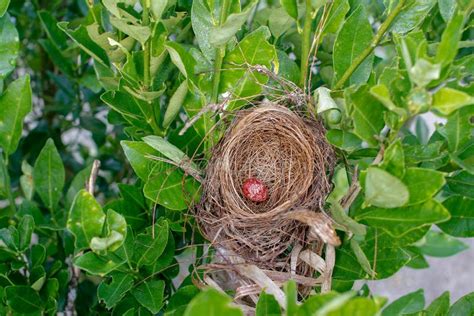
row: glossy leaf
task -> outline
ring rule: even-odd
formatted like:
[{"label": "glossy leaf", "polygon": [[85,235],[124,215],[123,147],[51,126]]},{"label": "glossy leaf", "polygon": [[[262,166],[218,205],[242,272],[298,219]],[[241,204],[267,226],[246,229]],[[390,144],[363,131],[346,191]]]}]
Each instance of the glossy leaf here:
[{"label": "glossy leaf", "polygon": [[465,243],[464,243],[448,235],[441,232],[429,231],[427,235],[423,239],[416,243],[416,244],[423,254],[430,256],[437,257],[446,257],[454,255],[469,248]]},{"label": "glossy leaf", "polygon": [[103,280],[99,285],[97,291],[97,295],[99,300],[105,302],[107,309],[110,309],[116,305],[125,295],[132,287],[134,282],[133,278],[130,274],[118,273],[112,275],[110,284]]},{"label": "glossy leaf", "polygon": [[116,256],[113,261],[111,258],[104,257],[98,255],[93,252],[88,252],[77,257],[73,261],[74,265],[83,270],[93,275],[98,275],[102,277],[120,267],[125,261],[123,260],[117,260]]},{"label": "glossy leaf", "polygon": [[164,303],[163,302],[164,291],[165,285],[164,281],[160,280],[158,281],[145,281],[131,291],[132,295],[136,298],[138,302],[149,310],[152,314],[156,314],[160,311]]},{"label": "glossy leaf", "polygon": [[270,294],[266,294],[265,292],[261,292],[259,296],[259,299],[256,306],[256,316],[276,316],[281,315],[281,310],[279,305],[274,296]]},{"label": "glossy leaf", "polygon": [[187,82],[183,81],[176,90],[172,97],[170,99],[164,116],[163,123],[163,128],[168,128],[175,119],[181,109],[188,90]]},{"label": "glossy leaf", "polygon": [[474,117],[474,104],[460,109],[451,114],[448,118],[445,128],[445,132],[450,152],[455,153],[460,151],[468,144],[472,137],[471,132],[473,128],[471,121],[472,117]]},{"label": "glossy leaf", "polygon": [[251,0],[247,5],[241,12],[235,13],[230,14],[222,25],[216,26],[211,29],[210,36],[210,42],[212,46],[219,47],[225,45],[239,30],[246,21],[253,9],[258,2],[255,0]]},{"label": "glossy leaf", "polygon": [[217,316],[221,315],[232,316],[242,316],[243,314],[241,310],[237,307],[231,306],[231,298],[225,294],[217,291],[217,290],[209,288],[198,294],[189,304],[185,311],[184,316],[204,315],[211,316]]},{"label": "glossy leaf", "polygon": [[451,177],[446,178],[448,188],[452,192],[466,197],[474,200],[474,175],[466,171],[461,171],[461,172]]},{"label": "glossy leaf", "polygon": [[[9,155],[16,151],[23,129],[23,121],[27,114],[31,111],[32,101],[32,95],[29,76],[23,76],[11,83],[0,97],[0,147]],[[4,60],[2,57],[0,60]]]},{"label": "glossy leaf", "polygon": [[408,202],[410,197],[408,188],[401,180],[393,176],[389,173],[379,168],[374,167],[370,167],[367,171],[365,182],[365,202],[370,205],[387,208],[394,208],[402,206]]},{"label": "glossy leaf", "polygon": [[92,195],[84,190],[80,190],[76,196],[71,207],[67,223],[67,227],[75,237],[75,246],[79,249],[88,248],[92,239],[97,236],[101,235],[106,216],[103,212],[101,207]]},{"label": "glossy leaf", "polygon": [[395,236],[401,236],[415,229],[420,227],[443,222],[449,220],[450,216],[449,212],[439,203],[433,200],[429,200],[423,203],[404,207],[390,209],[382,208],[370,207],[362,210],[356,214],[355,219],[371,226],[382,228],[392,235]]},{"label": "glossy leaf", "polygon": [[109,64],[109,59],[105,50],[92,40],[86,28],[82,25],[81,25],[75,29],[70,29],[69,26],[70,26],[68,22],[59,22],[58,27],[62,30],[73,40],[86,52],[97,61],[107,67]]},{"label": "glossy leaf", "polygon": [[176,315],[176,316],[184,314],[186,308],[189,303],[196,295],[201,292],[193,285],[186,285],[188,286],[183,286],[178,289],[177,292],[170,297],[165,314],[167,316]]},{"label": "glossy leaf", "polygon": [[449,316],[453,316],[468,315],[473,313],[474,311],[474,292],[472,292],[460,298],[456,303],[451,306],[447,315]]},{"label": "glossy leaf", "polygon": [[297,20],[298,18],[298,10],[297,1],[295,0],[280,0],[280,2],[282,6],[288,15],[292,17],[293,19]]},{"label": "glossy leaf", "polygon": [[65,169],[60,155],[52,139],[48,139],[36,160],[33,171],[33,178],[35,189],[38,194],[45,205],[53,212],[56,208],[61,197],[65,181]]},{"label": "glossy leaf", "polygon": [[18,313],[26,314],[33,313],[40,313],[43,309],[43,303],[38,293],[29,286],[18,285],[16,286],[9,286],[5,288],[5,295],[6,301],[9,307],[14,311]]},{"label": "glossy leaf", "polygon": [[4,15],[5,11],[1,10],[6,10],[9,1],[6,3],[1,3],[5,0],[1,0],[0,3],[0,80],[2,80],[12,72],[15,67],[16,63],[16,59],[18,55],[19,49],[19,34],[11,20],[11,17],[7,14]]},{"label": "glossy leaf", "polygon": [[144,193],[146,197],[154,202],[163,206],[169,209],[180,211],[186,209],[195,202],[198,196],[200,185],[194,178],[185,175],[181,170],[174,166],[163,166],[160,172],[156,172],[146,183],[144,187]]},{"label": "glossy leaf", "polygon": [[118,249],[123,243],[126,237],[127,231],[127,224],[124,217],[120,214],[111,209],[110,208],[107,212],[105,223],[105,236],[101,237],[95,236],[90,241],[90,247],[93,251],[97,252],[106,251],[114,251]]},{"label": "glossy leaf", "polygon": [[409,198],[408,205],[420,203],[425,201],[429,199],[435,195],[442,187],[445,183],[445,181],[443,173],[434,170],[419,168],[408,168],[402,180],[408,188],[409,194]]},{"label": "glossy leaf", "polygon": [[402,179],[405,174],[405,158],[403,149],[401,141],[395,141],[394,143],[390,144],[390,146],[386,149],[384,153],[384,157],[382,162],[379,167],[393,175],[401,179]]},{"label": "glossy leaf", "polygon": [[23,251],[27,250],[30,246],[31,239],[33,231],[34,231],[35,223],[33,217],[28,215],[24,215],[19,223],[18,228],[19,241],[18,250]]},{"label": "glossy leaf", "polygon": [[157,155],[158,153],[151,147],[144,142],[130,141],[122,141],[121,145],[127,158],[138,177],[143,180],[146,181],[153,172],[159,163],[146,157],[148,155]]},{"label": "glossy leaf", "polygon": [[[353,12],[346,21],[339,32],[334,44],[334,49],[333,62],[336,81],[340,79],[348,68],[352,65],[354,61],[370,43],[372,39],[372,29],[363,6],[358,6]],[[348,84],[362,84],[368,81],[372,68],[373,58],[373,54],[370,54],[352,75],[348,81]]]},{"label": "glossy leaf", "polygon": [[0,18],[4,15],[8,8],[10,1],[11,0],[1,0],[0,3]]},{"label": "glossy leaf", "polygon": [[382,316],[397,316],[407,314],[415,313],[423,310],[425,303],[424,295],[424,291],[421,289],[401,297],[393,302],[385,308],[382,312]]},{"label": "glossy leaf", "polygon": [[445,115],[449,115],[453,112],[465,106],[470,105],[474,103],[474,97],[470,95],[459,90],[454,89],[445,87],[437,91],[433,96],[433,108],[440,112],[441,114]]},{"label": "glossy leaf", "polygon": [[432,302],[426,309],[427,314],[431,316],[440,316],[447,315],[450,305],[450,292],[446,291]]},{"label": "glossy leaf", "polygon": [[213,18],[207,6],[205,0],[196,0],[192,2],[191,17],[192,27],[199,47],[208,61],[213,61],[215,57],[215,48],[211,45],[210,40],[210,33],[213,26]]},{"label": "glossy leaf", "polygon": [[149,265],[154,263],[161,255],[166,247],[168,239],[169,233],[169,228],[168,223],[165,219],[155,224],[155,236],[152,237],[151,226],[145,233],[139,234],[135,237],[134,246],[134,254],[133,261],[137,263],[138,266],[143,265]]},{"label": "glossy leaf", "polygon": [[379,135],[384,125],[383,119],[384,115],[384,107],[372,96],[370,94],[367,86],[362,86],[349,95],[349,99],[350,107],[349,114],[353,120],[354,128],[354,133],[362,139],[366,141],[371,145],[376,145],[376,140],[375,136]]},{"label": "glossy leaf", "polygon": [[436,0],[418,0],[414,1],[413,0],[409,1],[405,1],[406,3],[400,13],[395,19],[392,24],[390,29],[394,32],[399,33],[405,33],[413,29],[417,26],[422,23],[432,8],[436,4]]},{"label": "glossy leaf", "polygon": [[451,217],[449,221],[442,223],[438,225],[444,232],[453,236],[460,237],[474,237],[474,199],[466,197],[458,196],[452,196],[443,202],[444,207],[446,207],[451,212]]}]

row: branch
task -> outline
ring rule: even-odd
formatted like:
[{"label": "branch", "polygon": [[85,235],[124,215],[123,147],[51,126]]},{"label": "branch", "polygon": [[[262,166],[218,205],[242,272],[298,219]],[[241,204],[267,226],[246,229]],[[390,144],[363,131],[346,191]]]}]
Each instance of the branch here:
[{"label": "branch", "polygon": [[393,10],[388,16],[386,20],[383,22],[378,31],[372,40],[371,44],[356,58],[350,66],[345,72],[339,81],[335,84],[334,91],[342,88],[347,80],[350,78],[353,73],[367,57],[375,48],[380,42],[383,36],[386,32],[396,17],[400,12],[405,4],[405,0],[400,0],[397,5]]}]

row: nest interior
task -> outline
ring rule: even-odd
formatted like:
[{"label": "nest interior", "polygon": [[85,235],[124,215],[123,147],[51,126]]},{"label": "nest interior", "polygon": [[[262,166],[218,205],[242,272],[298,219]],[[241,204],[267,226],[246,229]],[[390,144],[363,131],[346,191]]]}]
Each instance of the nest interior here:
[{"label": "nest interior", "polygon": [[[202,233],[214,244],[234,252],[247,261],[263,268],[287,270],[288,262],[288,251],[297,244],[304,246],[319,244],[318,238],[310,238],[308,225],[287,215],[302,210],[320,212],[331,187],[328,175],[332,170],[335,162],[334,153],[331,147],[325,140],[325,130],[320,120],[307,118],[282,106],[271,104],[266,104],[247,110],[242,110],[238,112],[221,140],[214,149],[206,171],[206,177],[203,187],[203,195],[196,215]],[[244,182],[251,178],[256,178],[262,181],[268,189],[268,198],[262,202],[254,202],[245,197],[241,190]]]}]

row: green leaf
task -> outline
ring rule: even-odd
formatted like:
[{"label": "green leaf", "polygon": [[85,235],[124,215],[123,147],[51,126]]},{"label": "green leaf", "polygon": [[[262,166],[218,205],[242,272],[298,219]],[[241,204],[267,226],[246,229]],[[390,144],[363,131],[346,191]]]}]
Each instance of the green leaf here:
[{"label": "green leaf", "polygon": [[439,90],[433,95],[433,102],[432,107],[439,112],[444,115],[449,115],[453,112],[465,106],[470,105],[474,103],[474,97],[462,91],[446,87],[444,87]]},{"label": "green leaf", "polygon": [[327,131],[326,136],[327,140],[334,146],[338,148],[350,152],[362,148],[362,143],[361,139],[354,134],[343,130],[334,129],[330,129],[332,130]]},{"label": "green leaf", "polygon": [[132,295],[136,298],[138,302],[149,310],[153,315],[159,312],[163,306],[163,300],[165,284],[161,279],[157,281],[145,281],[131,291]]},{"label": "green leaf", "polygon": [[446,221],[450,218],[449,212],[439,203],[433,200],[429,200],[423,203],[404,207],[390,209],[371,207],[360,210],[355,216],[356,220],[371,226],[382,228],[395,237],[403,235],[417,228]]},{"label": "green leaf", "polygon": [[43,308],[43,303],[38,293],[29,286],[9,286],[5,288],[5,295],[6,301],[9,307],[15,312],[25,314],[42,312]]},{"label": "green leaf", "polygon": [[448,187],[451,192],[467,197],[474,200],[474,175],[466,171],[462,171],[454,176],[446,178]]},{"label": "green leaf", "polygon": [[432,63],[424,58],[419,58],[412,67],[408,69],[410,77],[410,80],[414,83],[419,87],[424,87],[434,80],[439,79],[441,70],[441,63]]},{"label": "green leaf", "polygon": [[151,147],[144,142],[130,141],[122,141],[121,145],[127,158],[138,177],[144,181],[146,181],[153,171],[159,164],[158,162],[145,157],[145,156],[150,155],[157,155],[158,153]]},{"label": "green leaf", "polygon": [[384,106],[376,100],[369,92],[368,86],[363,85],[348,95],[348,102],[350,106],[348,113],[352,117],[354,126],[354,133],[362,139],[368,142],[369,145],[377,145],[376,136],[380,133],[384,126]]},{"label": "green leaf", "polygon": [[134,282],[133,277],[129,274],[122,273],[112,274],[111,283],[107,283],[105,279],[100,283],[97,290],[97,294],[99,301],[105,302],[107,309],[110,309],[116,305],[125,295],[132,287]]},{"label": "green leaf", "polygon": [[406,33],[413,29],[417,26],[422,23],[432,8],[436,4],[436,0],[408,0],[403,7],[402,11],[397,15],[391,25],[390,30],[396,33]]},{"label": "green leaf", "polygon": [[367,274],[373,278],[375,277],[376,273],[372,268],[370,263],[362,249],[359,244],[355,239],[356,238],[352,238],[350,241],[350,246],[358,262],[362,268]]},{"label": "green leaf", "polygon": [[[356,297],[347,301],[343,301],[337,302],[338,298],[336,298],[331,301],[321,308],[321,314],[326,314],[322,311],[328,310],[328,313],[325,315],[343,316],[347,315],[368,316],[373,316],[377,315],[379,308],[373,300],[369,298],[363,297]],[[340,298],[344,295],[342,295],[339,297]]]},{"label": "green leaf", "polygon": [[151,0],[151,11],[155,19],[156,20],[160,20],[168,4],[168,0]]},{"label": "green leaf", "polygon": [[[10,74],[14,69],[16,65],[16,60],[18,56],[19,48],[19,34],[11,20],[11,17],[7,14],[2,13],[2,5],[0,2],[0,81]],[[3,7],[4,11],[7,7]],[[8,3],[5,4],[8,6]]]},{"label": "green leaf", "polygon": [[134,244],[134,254],[133,261],[137,263],[137,266],[153,264],[162,254],[166,247],[169,236],[169,231],[168,222],[165,220],[161,220],[155,224],[155,236],[152,236],[151,227],[144,233],[138,234],[135,239]]},{"label": "green leaf", "polygon": [[179,288],[175,294],[170,297],[166,312],[165,311],[165,316],[179,316],[183,315],[187,306],[192,299],[201,291],[193,285],[188,285]]},{"label": "green leaf", "polygon": [[323,34],[332,33],[337,33],[342,25],[343,25],[344,19],[347,13],[350,9],[350,5],[348,0],[334,0],[332,4],[328,19],[324,27]]},{"label": "green leaf", "polygon": [[379,101],[389,110],[393,112],[402,117],[406,116],[407,114],[406,110],[395,105],[391,98],[390,93],[390,92],[387,86],[383,84],[380,84],[373,86],[370,88],[370,92],[372,96],[373,96]]},{"label": "green leaf", "polygon": [[457,54],[459,42],[461,38],[463,32],[464,18],[464,13],[458,12],[448,23],[442,35],[441,41],[440,41],[435,58],[435,63],[440,63],[444,66],[451,64]]},{"label": "green leaf", "polygon": [[471,133],[473,129],[473,124],[471,120],[474,115],[474,106],[467,106],[456,111],[449,116],[447,122],[445,126],[445,133],[448,143],[449,151],[453,153],[457,153],[463,149],[469,142],[472,138]]},{"label": "green leaf", "polygon": [[67,223],[67,227],[75,237],[75,244],[76,248],[81,249],[88,248],[92,239],[97,236],[101,235],[106,216],[105,216],[100,205],[90,193],[85,190],[80,190],[76,196],[71,207]]},{"label": "green leaf", "polygon": [[[400,238],[395,238],[389,235],[385,230],[368,227],[364,241],[359,243],[369,262],[371,267],[375,267],[376,273],[375,277],[378,279],[386,278],[392,275],[409,262],[411,258],[408,252],[403,249],[406,244],[410,244],[422,237],[426,231],[414,231]],[[372,275],[368,275],[362,268],[359,263],[348,242],[345,242],[342,247],[338,247],[336,255],[336,262],[333,277],[338,280],[345,280],[372,279]]]},{"label": "green leaf", "polygon": [[430,316],[443,316],[447,315],[450,305],[450,292],[446,291],[432,302],[426,309],[427,314]]},{"label": "green leaf", "polygon": [[35,224],[33,217],[29,215],[24,215],[26,216],[23,216],[19,223],[18,227],[19,243],[18,250],[22,251],[22,252],[28,249],[30,245],[31,239]]},{"label": "green leaf", "polygon": [[256,0],[251,0],[247,5],[241,12],[235,13],[230,14],[222,25],[214,26],[210,31],[210,44],[216,47],[224,46],[228,42],[229,42],[240,29],[247,20],[250,14],[258,1]]},{"label": "green leaf", "polygon": [[114,251],[118,249],[123,243],[126,237],[127,231],[127,224],[124,217],[120,214],[111,209],[107,210],[107,216],[105,222],[106,234],[104,237],[100,237],[94,236],[90,241],[90,247],[94,252],[109,251]]},{"label": "green leaf", "polygon": [[[223,71],[221,75],[221,83],[219,89],[219,93],[230,92],[234,99],[239,99],[252,98],[258,95],[262,90],[262,86],[268,82],[268,76],[257,72],[248,66],[259,66],[268,69],[272,69],[272,64],[278,61],[275,47],[266,40],[271,36],[267,27],[261,27],[247,35],[237,44],[233,50],[226,54],[223,63]],[[227,110],[231,110],[243,105],[246,103],[243,99],[230,103]]]},{"label": "green leaf", "polygon": [[396,316],[414,313],[418,312],[423,310],[425,304],[424,293],[423,288],[416,291],[408,294],[396,300],[386,307],[382,312],[382,316]]},{"label": "green leaf", "polygon": [[34,186],[36,191],[45,205],[53,212],[56,208],[61,197],[65,181],[65,169],[60,156],[52,139],[48,139],[46,143],[37,158],[34,166],[33,175]]},{"label": "green leaf", "polygon": [[122,265],[126,260],[116,260],[119,258],[115,256],[113,260],[109,258],[97,255],[93,252],[88,252],[84,254],[77,257],[73,260],[74,265],[83,270],[93,275],[98,275],[102,277],[113,271]]},{"label": "green leaf", "polygon": [[298,12],[297,1],[295,0],[280,0],[281,5],[289,16],[296,20],[298,19]]},{"label": "green leaf", "polygon": [[329,292],[316,295],[312,295],[307,298],[299,308],[298,311],[298,316],[310,316],[314,315],[315,312],[321,309],[324,305],[328,303],[337,297],[338,295],[336,292],[332,291],[333,292]]},{"label": "green leaf", "polygon": [[294,280],[289,280],[284,284],[283,288],[285,293],[286,299],[286,314],[289,315],[295,315],[297,311],[298,307],[297,302],[297,288],[296,284]]},{"label": "green leaf", "polygon": [[262,291],[259,296],[259,299],[256,306],[256,316],[277,316],[281,315],[281,310],[279,305],[273,295],[265,293],[266,292]]},{"label": "green leaf", "polygon": [[213,26],[213,22],[214,20],[206,5],[206,0],[196,0],[192,2],[191,17],[191,21],[193,30],[199,47],[208,61],[213,61],[215,58],[215,48],[211,45],[210,40],[210,33]]},{"label": "green leaf", "polygon": [[391,208],[399,207],[405,205],[409,200],[409,192],[407,186],[399,179],[382,169],[375,167],[371,167],[367,169],[367,174],[365,180],[365,203],[378,207]]},{"label": "green leaf", "polygon": [[69,209],[72,204],[74,199],[79,191],[83,189],[85,186],[86,182],[89,178],[91,171],[92,165],[89,165],[77,173],[74,177],[67,191],[65,198],[65,209]]},{"label": "green leaf", "polygon": [[91,38],[86,28],[82,25],[73,30],[69,28],[70,22],[59,22],[58,27],[62,30],[73,40],[88,54],[101,64],[107,67],[109,66],[109,59],[105,50],[95,42]]},{"label": "green leaf", "polygon": [[[371,43],[373,34],[372,29],[363,6],[358,6],[348,18],[339,32],[335,41],[334,46],[333,63],[336,83],[341,78],[348,68],[352,65],[354,61],[363,51]],[[366,83],[372,70],[373,54],[370,54],[352,75],[348,81],[347,80],[348,85]]]},{"label": "green leaf", "polygon": [[447,22],[451,19],[454,14],[456,10],[456,1],[448,0],[438,0],[438,5],[440,12],[441,15],[446,22]]},{"label": "green leaf", "polygon": [[178,148],[163,138],[158,136],[147,136],[143,138],[143,139],[146,144],[155,149],[167,158],[179,165],[185,164],[192,168],[194,172],[199,174],[200,172],[197,165],[183,152]]},{"label": "green leaf", "polygon": [[379,167],[393,175],[399,178],[403,178],[405,171],[405,158],[402,144],[400,140],[396,140],[396,141],[388,146],[384,153],[384,157],[382,162]]},{"label": "green leaf", "polygon": [[352,233],[356,235],[362,236],[366,234],[366,227],[356,221],[346,214],[344,210],[338,202],[334,203],[331,203],[330,212],[333,219],[336,223],[344,227],[347,231]]},{"label": "green leaf", "polygon": [[164,116],[163,123],[163,128],[168,128],[175,119],[183,105],[185,97],[188,92],[187,82],[183,81],[176,90],[172,97],[170,99]]},{"label": "green leaf", "polygon": [[196,62],[191,54],[184,49],[181,45],[175,42],[166,42],[165,46],[169,53],[172,61],[180,71],[183,75],[187,79],[194,83],[196,82],[194,69]]},{"label": "green leaf", "polygon": [[420,250],[424,254],[429,256],[438,257],[446,257],[454,255],[469,248],[465,243],[464,243],[446,234],[441,232],[429,231],[425,237],[415,244]]},{"label": "green leaf", "polygon": [[51,42],[59,49],[66,49],[68,45],[67,44],[67,38],[65,33],[58,27],[58,23],[56,19],[51,12],[44,10],[38,11],[38,16],[41,22],[42,26]]},{"label": "green leaf", "polygon": [[214,289],[208,288],[203,291],[196,296],[189,304],[185,311],[184,316],[206,315],[207,316],[242,316],[243,312],[237,307],[231,306],[230,304],[232,300],[229,296]]},{"label": "green leaf", "polygon": [[143,189],[146,197],[154,202],[163,206],[169,209],[180,211],[186,209],[195,202],[199,195],[200,184],[193,178],[184,174],[181,170],[173,166],[164,165],[161,169],[148,179]]},{"label": "green leaf", "polygon": [[11,0],[0,0],[0,18],[5,14],[8,8],[10,1]]},{"label": "green leaf", "polygon": [[[27,114],[31,111],[32,95],[29,76],[27,75],[18,79],[11,83],[0,97],[0,147],[2,147],[5,153],[9,155],[14,153],[16,151],[23,129],[23,121]],[[1,57],[0,60],[4,60]]]},{"label": "green leaf", "polygon": [[456,303],[451,306],[447,315],[451,316],[472,315],[474,312],[474,292],[471,293],[466,295],[460,298]]},{"label": "green leaf", "polygon": [[151,34],[150,27],[144,26],[129,24],[124,20],[111,16],[110,19],[111,24],[120,31],[129,36],[133,38],[142,44],[142,45],[150,38]]},{"label": "green leaf", "polygon": [[445,183],[445,181],[443,173],[433,170],[429,169],[417,168],[407,168],[404,176],[402,180],[408,188],[409,192],[409,198],[408,205],[411,205],[423,202],[431,198],[442,188]]}]

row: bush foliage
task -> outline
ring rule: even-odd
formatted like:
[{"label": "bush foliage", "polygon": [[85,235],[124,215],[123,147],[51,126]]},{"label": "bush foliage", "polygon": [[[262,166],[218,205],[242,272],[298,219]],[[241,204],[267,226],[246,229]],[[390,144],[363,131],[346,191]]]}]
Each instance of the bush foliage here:
[{"label": "bush foliage", "polygon": [[[472,0],[303,0],[220,0],[0,0],[0,235],[0,314],[52,314],[62,311],[88,315],[108,314],[119,315],[242,315],[230,296],[212,289],[199,290],[190,276],[202,262],[205,245],[187,208],[199,198],[200,186],[181,164],[203,171],[211,149],[219,137],[218,110],[234,111],[265,98],[278,98],[294,86],[312,97],[306,110],[324,119],[328,140],[337,151],[339,163],[333,177],[334,188],[325,206],[334,219],[343,244],[337,250],[331,292],[320,294],[318,289],[301,303],[294,282],[285,284],[286,305],[280,306],[272,295],[261,293],[255,314],[321,315],[386,315],[469,315],[474,313],[474,294],[468,294],[452,305],[446,292],[427,307],[422,291],[413,292],[392,303],[371,294],[367,286],[352,291],[354,280],[385,279],[405,266],[417,269],[428,268],[425,256],[443,257],[453,255],[467,248],[457,237],[474,237],[474,142],[472,136],[474,109],[474,74]],[[427,116],[443,118],[434,127],[426,123]]]}]

